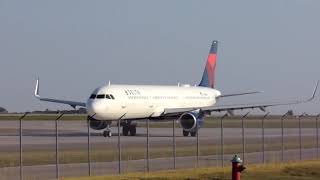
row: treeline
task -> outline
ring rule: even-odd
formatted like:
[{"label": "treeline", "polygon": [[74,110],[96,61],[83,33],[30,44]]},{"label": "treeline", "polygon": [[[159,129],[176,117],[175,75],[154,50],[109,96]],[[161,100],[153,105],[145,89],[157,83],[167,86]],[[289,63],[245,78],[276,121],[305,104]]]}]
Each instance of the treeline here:
[{"label": "treeline", "polygon": [[44,111],[33,111],[29,113],[38,114],[56,114],[60,113],[69,114],[85,114],[87,113],[85,108],[78,108],[80,109],[70,110],[55,110],[55,111],[47,109]]},{"label": "treeline", "polygon": [[[86,109],[84,108],[78,108],[80,109],[70,110],[51,110],[47,109],[43,111],[38,110],[29,112],[27,113],[38,114],[55,114],[59,113],[70,114],[86,114]],[[0,114],[5,114],[9,113],[5,108],[1,107],[0,108]],[[10,112],[10,114],[21,114],[18,112]]]},{"label": "treeline", "polygon": [[0,113],[8,113],[8,112],[5,108],[1,107],[0,108]]}]

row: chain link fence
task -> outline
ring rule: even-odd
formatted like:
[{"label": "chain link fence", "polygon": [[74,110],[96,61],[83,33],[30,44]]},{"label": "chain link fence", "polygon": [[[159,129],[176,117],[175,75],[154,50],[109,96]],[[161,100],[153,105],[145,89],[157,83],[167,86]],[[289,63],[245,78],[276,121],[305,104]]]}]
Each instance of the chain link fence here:
[{"label": "chain link fence", "polygon": [[194,137],[184,137],[176,120],[161,123],[147,120],[138,121],[137,136],[121,136],[120,120],[113,122],[116,126],[112,128],[113,136],[109,138],[103,137],[101,131],[91,130],[86,120],[64,120],[64,114],[47,116],[34,120],[26,114],[13,120],[2,118],[0,122],[0,167],[0,177],[6,179],[58,179],[62,177],[120,174],[130,172],[146,172],[162,170],[216,166],[229,166],[229,162],[234,154],[240,154],[245,164],[275,163],[319,158],[319,137],[318,120],[320,115],[307,116],[305,113],[298,116],[290,116],[286,113],[282,116],[273,116],[268,113],[264,115],[252,115],[248,112],[242,116],[229,117],[226,113],[219,117],[208,117],[203,126]]}]

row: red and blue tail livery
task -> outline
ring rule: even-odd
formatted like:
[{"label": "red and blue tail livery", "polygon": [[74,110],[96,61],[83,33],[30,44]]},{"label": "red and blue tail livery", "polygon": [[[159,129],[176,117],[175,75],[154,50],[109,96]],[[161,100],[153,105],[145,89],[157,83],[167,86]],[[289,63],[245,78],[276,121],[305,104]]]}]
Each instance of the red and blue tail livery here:
[{"label": "red and blue tail livery", "polygon": [[216,41],[213,41],[210,51],[208,56],[207,61],[204,72],[202,78],[201,82],[200,82],[199,86],[206,87],[214,88],[215,84],[215,70],[217,58],[217,55],[218,41],[214,40]]}]

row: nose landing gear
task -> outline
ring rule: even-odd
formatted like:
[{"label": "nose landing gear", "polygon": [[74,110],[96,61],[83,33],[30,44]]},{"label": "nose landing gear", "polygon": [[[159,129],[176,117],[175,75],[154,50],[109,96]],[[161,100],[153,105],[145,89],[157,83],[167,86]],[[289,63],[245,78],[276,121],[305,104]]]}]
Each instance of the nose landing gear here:
[{"label": "nose landing gear", "polygon": [[112,135],[112,134],[111,130],[105,130],[107,131],[103,131],[103,136],[106,137],[111,137]]},{"label": "nose landing gear", "polygon": [[110,128],[110,127],[109,123],[105,131],[103,131],[103,136],[106,137],[111,137],[112,136],[112,132]]},{"label": "nose landing gear", "polygon": [[[121,122],[121,124],[120,124],[122,127],[122,132],[123,136],[135,136],[136,134],[136,128],[137,124],[133,122],[129,121],[125,121],[127,122]],[[110,128],[110,125],[108,125],[105,131],[103,131],[102,135],[105,137],[110,137],[112,136],[112,132]]]}]

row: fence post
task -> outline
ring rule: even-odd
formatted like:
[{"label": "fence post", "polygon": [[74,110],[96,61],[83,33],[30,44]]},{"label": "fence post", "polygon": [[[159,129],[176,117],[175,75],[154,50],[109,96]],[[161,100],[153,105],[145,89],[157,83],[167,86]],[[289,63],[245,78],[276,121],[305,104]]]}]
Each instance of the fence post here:
[{"label": "fence post", "polygon": [[281,118],[281,162],[285,161],[284,160],[284,120],[286,117],[289,111],[285,113]]},{"label": "fence post", "polygon": [[223,115],[220,119],[221,137],[220,135],[221,140],[220,138],[221,146],[221,166],[224,167],[224,132],[223,119],[228,116],[228,113],[227,113]]},{"label": "fence post", "polygon": [[301,125],[301,118],[305,116],[305,113],[303,113],[299,116],[298,120],[299,124],[299,159],[301,162],[302,158],[302,140]]},{"label": "fence post", "polygon": [[20,154],[19,158],[20,162],[20,180],[24,179],[23,178],[23,161],[22,150],[23,152],[22,145],[22,121],[29,113],[27,112],[23,114],[19,119],[19,146]]},{"label": "fence post", "polygon": [[316,117],[316,147],[317,151],[316,149],[317,153],[317,159],[319,159],[319,131],[318,127],[319,129],[318,124],[318,120],[320,115],[319,113]]},{"label": "fence post", "polygon": [[196,154],[197,152],[196,157],[196,166],[199,167],[199,156],[200,152],[199,149],[200,151],[199,146],[199,126],[197,121],[196,128],[196,139],[197,143],[196,141],[197,147],[196,152],[197,150]]},{"label": "fence post", "polygon": [[147,171],[149,174],[150,168],[150,161],[149,146],[149,118],[146,119],[147,129]]},{"label": "fence post", "polygon": [[121,150],[121,145],[120,130],[120,126],[121,118],[119,118],[118,121],[118,174],[121,174],[121,153],[122,155]]},{"label": "fence post", "polygon": [[264,121],[269,114],[269,112],[268,112],[263,116],[262,121],[262,127],[261,125],[262,131],[262,161],[264,165],[265,163],[265,132],[264,125]]},{"label": "fence post", "polygon": [[247,112],[244,116],[243,115],[241,119],[242,125],[242,147],[243,161],[243,165],[245,162],[245,132],[244,123],[244,119],[248,116],[250,112]]},{"label": "fence post", "polygon": [[175,119],[172,120],[173,134],[173,168],[176,169],[176,146],[175,131]]},{"label": "fence post", "polygon": [[91,136],[90,127],[90,121],[91,123],[90,119],[92,118],[88,118],[87,121],[87,136],[88,134],[87,139],[87,151],[88,167],[88,175],[91,176],[91,155],[90,157],[91,153],[91,144],[90,140]]},{"label": "fence post", "polygon": [[298,120],[299,126],[299,160],[303,159],[302,158],[301,147],[302,149],[301,145],[302,146],[301,131],[301,116],[303,115],[300,115]]},{"label": "fence post", "polygon": [[55,120],[55,146],[56,144],[55,149],[55,155],[56,167],[55,171],[56,169],[56,179],[59,179],[59,156],[58,152],[59,154],[59,149],[57,148],[59,148],[58,144],[59,146],[58,141],[58,120],[65,114],[63,113],[59,115]]}]

